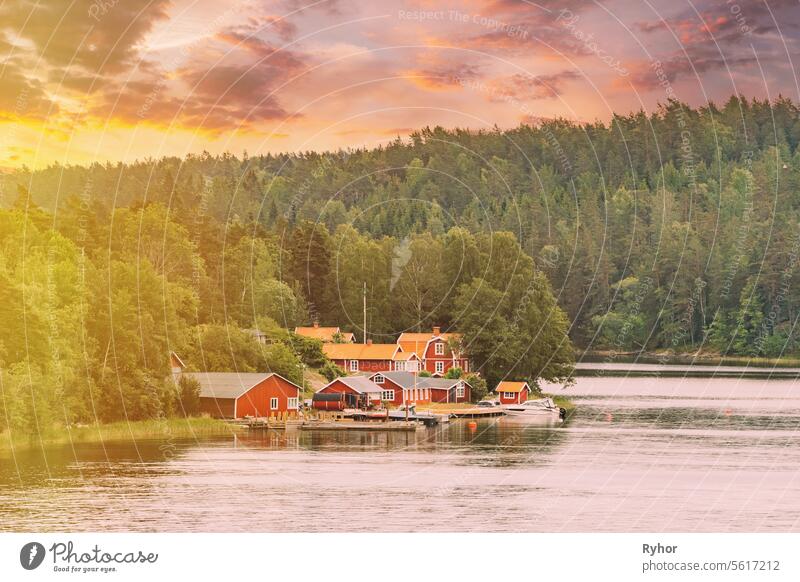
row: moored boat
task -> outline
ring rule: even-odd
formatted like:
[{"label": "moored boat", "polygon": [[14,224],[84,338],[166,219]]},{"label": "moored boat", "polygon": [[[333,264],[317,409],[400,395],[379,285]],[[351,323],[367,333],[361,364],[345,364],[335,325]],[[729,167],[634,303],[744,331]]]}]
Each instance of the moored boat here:
[{"label": "moored boat", "polygon": [[562,408],[558,407],[551,398],[539,398],[541,399],[530,400],[517,404],[508,404],[501,406],[506,414],[511,417],[528,417],[532,419],[536,418],[556,420],[563,420],[566,411]]}]

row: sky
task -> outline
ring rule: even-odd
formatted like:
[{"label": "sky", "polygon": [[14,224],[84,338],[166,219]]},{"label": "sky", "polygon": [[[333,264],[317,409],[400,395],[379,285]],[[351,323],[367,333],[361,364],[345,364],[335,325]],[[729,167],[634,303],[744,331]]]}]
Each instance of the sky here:
[{"label": "sky", "polygon": [[744,1],[720,0],[620,0],[607,2],[498,0],[494,1],[240,0],[0,0],[0,169],[123,161],[203,152],[249,154],[379,146],[427,126],[478,129],[506,128],[559,116],[580,122],[608,121],[613,113],[653,112],[670,97],[700,106],[710,101],[722,103],[732,94],[774,99],[781,95],[800,102],[800,91],[795,60],[800,60],[800,5],[797,0]]}]

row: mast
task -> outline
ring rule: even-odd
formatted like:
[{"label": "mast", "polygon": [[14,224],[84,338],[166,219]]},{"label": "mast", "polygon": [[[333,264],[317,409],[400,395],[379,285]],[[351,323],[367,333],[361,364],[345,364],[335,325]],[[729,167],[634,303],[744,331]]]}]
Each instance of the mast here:
[{"label": "mast", "polygon": [[367,290],[366,281],[364,281],[363,286],[363,343],[366,344],[367,342]]}]

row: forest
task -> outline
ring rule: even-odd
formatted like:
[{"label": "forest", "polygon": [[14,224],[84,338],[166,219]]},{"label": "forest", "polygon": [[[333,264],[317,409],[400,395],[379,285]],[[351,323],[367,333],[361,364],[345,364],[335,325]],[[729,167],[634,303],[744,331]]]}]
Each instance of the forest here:
[{"label": "forest", "polygon": [[[800,295],[796,270],[800,246],[800,122],[797,105],[782,97],[771,102],[732,97],[724,104],[695,108],[672,100],[650,114],[638,112],[588,124],[551,119],[506,130],[424,129],[375,149],[244,156],[206,154],[118,163],[21,169],[0,176],[0,241],[3,251],[0,266],[0,361],[5,410],[3,426],[30,426],[31,420],[49,417],[75,422],[91,419],[146,418],[179,413],[190,399],[168,382],[168,352],[174,350],[195,370],[272,370],[298,381],[303,363],[318,366],[318,351],[285,330],[301,324],[337,325],[363,339],[362,308],[366,282],[367,336],[375,342],[393,342],[403,330],[428,330],[434,325],[463,333],[465,348],[489,383],[503,377],[562,381],[569,377],[575,348],[626,351],[710,352],[754,357],[796,354]],[[276,340],[262,346],[252,339],[253,328],[268,332]]]}]

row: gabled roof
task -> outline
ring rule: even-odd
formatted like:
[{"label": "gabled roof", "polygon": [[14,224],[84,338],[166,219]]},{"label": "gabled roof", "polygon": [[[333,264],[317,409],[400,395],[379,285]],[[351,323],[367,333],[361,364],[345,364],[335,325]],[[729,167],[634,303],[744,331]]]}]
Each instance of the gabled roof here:
[{"label": "gabled roof", "polygon": [[186,368],[185,364],[184,363],[181,359],[176,353],[177,352],[171,351],[170,354],[171,358],[174,358],[175,362],[182,368]]},{"label": "gabled roof", "polygon": [[327,343],[323,345],[323,352],[330,360],[392,360],[397,352],[403,349],[396,344],[339,344]]},{"label": "gabled roof", "polygon": [[411,351],[408,352],[400,351],[394,355],[393,359],[396,361],[408,361],[413,359],[418,360],[420,359],[415,352]]},{"label": "gabled roof", "polygon": [[414,388],[416,383],[416,387],[421,387],[421,381],[427,378],[418,378],[417,375],[410,372],[398,371],[388,371],[386,372],[377,372],[371,375],[370,378],[380,375],[390,380],[397,385],[403,388]]},{"label": "gabled roof", "polygon": [[200,396],[209,398],[230,399],[237,399],[255,386],[272,376],[277,376],[300,390],[297,385],[274,373],[238,373],[216,372],[197,372],[195,373],[186,373],[185,375],[196,379],[200,385]]},{"label": "gabled roof", "polygon": [[340,327],[320,327],[315,325],[306,327],[303,326],[295,328],[294,333],[302,336],[320,340],[324,342],[333,342],[335,334],[340,334],[344,342],[354,342],[354,334],[350,332],[341,332]]},{"label": "gabled roof", "polygon": [[437,340],[447,342],[451,339],[460,339],[462,334],[454,333],[443,333],[435,334],[431,332],[424,333],[408,332],[403,332],[398,338],[397,343],[401,345],[406,352],[415,352],[420,358],[424,357],[425,353],[430,342]]},{"label": "gabled roof", "polygon": [[495,390],[497,392],[521,392],[526,389],[530,391],[530,388],[527,382],[501,381]]},{"label": "gabled roof", "polygon": [[362,394],[369,393],[382,392],[384,389],[379,385],[373,382],[365,376],[343,376],[336,379],[316,391],[320,392],[335,382],[341,382],[358,393]]},{"label": "gabled roof", "polygon": [[395,371],[391,372],[376,372],[369,377],[380,375],[385,377],[404,389],[420,388],[449,389],[456,386],[462,382],[468,385],[468,383],[462,379],[452,379],[428,377],[422,377],[410,372]]},{"label": "gabled roof", "polygon": [[460,378],[456,379],[425,377],[422,383],[417,385],[418,387],[438,389],[449,389],[454,387],[461,383],[469,385],[466,381]]}]

